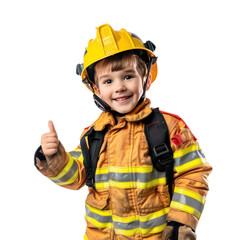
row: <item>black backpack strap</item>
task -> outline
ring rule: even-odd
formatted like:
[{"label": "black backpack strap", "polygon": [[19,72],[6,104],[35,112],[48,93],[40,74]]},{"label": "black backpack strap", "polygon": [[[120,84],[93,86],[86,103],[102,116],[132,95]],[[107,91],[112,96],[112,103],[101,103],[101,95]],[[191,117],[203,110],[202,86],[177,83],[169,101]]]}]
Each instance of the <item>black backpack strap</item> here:
[{"label": "black backpack strap", "polygon": [[[95,131],[93,126],[85,135],[81,138],[80,143],[84,159],[84,164],[87,175],[86,182],[86,186],[94,188],[95,180],[95,174],[100,150],[103,143],[104,137],[106,130],[100,131]],[[86,142],[86,137],[88,137],[88,141],[89,149]]]},{"label": "black backpack strap", "polygon": [[171,148],[168,129],[167,125],[163,116],[160,112],[158,108],[157,109],[153,109],[151,114],[146,118],[142,120],[145,125],[144,129],[149,148],[149,153],[152,160],[153,165],[157,171],[166,172],[167,183],[168,185],[170,197],[172,198],[173,173],[173,165],[174,161],[173,158],[173,152]]}]

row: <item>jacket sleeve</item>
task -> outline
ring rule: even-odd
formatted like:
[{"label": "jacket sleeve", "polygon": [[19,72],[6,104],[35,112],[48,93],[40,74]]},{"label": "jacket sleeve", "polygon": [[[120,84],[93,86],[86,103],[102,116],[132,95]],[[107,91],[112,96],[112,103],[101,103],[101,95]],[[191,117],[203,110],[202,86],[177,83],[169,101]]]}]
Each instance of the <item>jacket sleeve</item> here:
[{"label": "jacket sleeve", "polygon": [[70,152],[66,152],[60,141],[59,143],[58,151],[55,155],[51,162],[48,162],[42,152],[41,145],[37,150],[34,157],[35,165],[38,170],[45,176],[58,185],[66,188],[75,190],[80,188],[85,185],[86,178],[86,174],[85,169],[83,163],[83,157],[82,152],[80,146],[74,150]]},{"label": "jacket sleeve", "polygon": [[174,128],[170,132],[171,143],[174,154],[174,191],[172,200],[170,206],[170,210],[166,221],[176,221],[189,226],[195,230],[204,208],[207,193],[209,189],[208,186],[208,182],[207,178],[212,169],[208,162],[206,160],[205,156],[196,139],[187,126],[180,118],[176,123]]}]

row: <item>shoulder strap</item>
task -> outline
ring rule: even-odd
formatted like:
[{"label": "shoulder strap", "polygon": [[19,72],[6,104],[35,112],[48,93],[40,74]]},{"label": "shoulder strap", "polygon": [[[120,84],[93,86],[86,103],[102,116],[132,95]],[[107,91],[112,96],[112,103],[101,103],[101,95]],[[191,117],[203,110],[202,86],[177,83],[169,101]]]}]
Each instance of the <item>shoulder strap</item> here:
[{"label": "shoulder strap", "polygon": [[[173,153],[171,148],[168,129],[167,125],[163,116],[158,109],[153,109],[151,114],[147,118],[143,119],[145,135],[148,143],[149,148],[149,152],[154,168],[158,171],[166,172],[167,183],[168,185],[170,196],[172,198],[173,172]],[[84,159],[84,165],[86,170],[87,176],[87,180],[86,185],[89,187],[94,187],[95,181],[95,174],[99,153],[103,142],[106,129],[102,131],[95,131],[93,127],[81,138],[80,143]],[[89,149],[86,142],[86,137],[88,137],[88,141]]]},{"label": "shoulder strap", "polygon": [[142,120],[145,125],[144,128],[146,138],[148,143],[149,149],[149,153],[152,160],[153,165],[157,171],[162,171],[166,172],[167,183],[168,185],[170,197],[172,198],[173,173],[173,152],[171,148],[168,129],[167,125],[163,116],[158,108],[157,109],[153,109],[151,114],[146,118]]},{"label": "shoulder strap", "polygon": [[[80,143],[84,159],[84,165],[87,173],[86,184],[89,187],[93,187],[94,189],[95,179],[95,175],[97,164],[99,154],[101,147],[103,143],[104,137],[106,130],[100,131],[95,131],[93,127],[81,138]],[[86,142],[86,137],[88,137],[88,141],[89,149]]]}]

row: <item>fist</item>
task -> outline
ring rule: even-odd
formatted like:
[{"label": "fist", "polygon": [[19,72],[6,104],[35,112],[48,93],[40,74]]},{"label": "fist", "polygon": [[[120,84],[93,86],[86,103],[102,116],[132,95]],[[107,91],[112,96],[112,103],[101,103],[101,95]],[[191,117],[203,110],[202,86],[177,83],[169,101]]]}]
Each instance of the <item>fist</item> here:
[{"label": "fist", "polygon": [[42,135],[41,140],[41,145],[43,153],[46,156],[47,160],[51,160],[53,157],[53,155],[57,153],[58,149],[59,142],[56,130],[55,129],[54,125],[52,121],[50,121],[48,122],[49,132]]}]

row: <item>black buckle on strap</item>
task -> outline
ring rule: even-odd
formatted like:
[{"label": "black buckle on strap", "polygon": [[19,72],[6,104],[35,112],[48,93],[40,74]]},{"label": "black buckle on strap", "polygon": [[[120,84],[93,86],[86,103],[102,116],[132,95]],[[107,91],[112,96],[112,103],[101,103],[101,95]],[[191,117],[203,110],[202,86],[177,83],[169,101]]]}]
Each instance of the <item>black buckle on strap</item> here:
[{"label": "black buckle on strap", "polygon": [[86,185],[91,188],[94,188],[94,183],[93,178],[89,178],[87,179],[86,180]]},{"label": "black buckle on strap", "polygon": [[169,150],[169,149],[165,143],[164,143],[162,144],[161,144],[153,148],[153,151],[155,156],[157,160],[156,163],[156,165],[160,170],[161,166],[165,166],[173,163],[173,159]]},{"label": "black buckle on strap", "polygon": [[166,144],[164,143],[162,144],[161,144],[155,147],[153,147],[153,151],[155,155],[155,157],[159,157],[165,154],[170,153],[170,152]]}]

